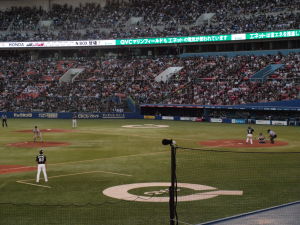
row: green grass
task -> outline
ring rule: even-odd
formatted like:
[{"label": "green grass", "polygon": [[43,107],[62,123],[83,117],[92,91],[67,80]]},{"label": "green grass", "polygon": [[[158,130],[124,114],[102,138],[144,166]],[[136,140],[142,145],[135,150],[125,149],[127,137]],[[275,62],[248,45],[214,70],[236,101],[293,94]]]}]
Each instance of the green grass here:
[{"label": "green grass", "polygon": [[[46,188],[15,182],[23,179],[30,183],[35,184],[36,171],[5,174],[0,175],[0,225],[36,225],[40,224],[75,225],[158,225],[169,224],[168,203],[152,203],[125,201],[108,197],[102,194],[103,190],[110,187],[125,184],[152,182],[170,182],[170,160],[169,147],[161,144],[162,138],[173,138],[180,147],[200,148],[198,141],[217,139],[245,139],[247,125],[202,123],[175,121],[129,120],[79,120],[77,132],[67,133],[43,133],[44,140],[70,142],[71,146],[59,147],[50,147],[45,149],[48,161],[47,171],[50,181],[46,184],[42,180],[41,185],[48,185],[52,188]],[[286,152],[300,152],[300,127],[273,127],[278,135],[278,140],[287,141],[290,145],[270,148],[241,148],[232,150],[238,152],[256,151],[261,152],[277,152],[270,154],[215,152],[177,150],[177,182],[207,185],[222,190],[243,190],[243,196],[221,196],[204,200],[178,203],[178,212],[179,220],[194,224],[300,200],[300,155]],[[8,121],[9,128],[0,128],[0,165],[18,165],[33,166],[39,149],[7,147],[7,143],[26,141],[32,141],[32,133],[13,132],[17,130],[32,129],[36,125],[41,129],[53,128],[64,129],[71,129],[71,120],[16,119]],[[130,124],[165,124],[171,127],[158,129],[130,129],[121,127]],[[131,194],[142,195],[146,192],[158,191],[168,188],[157,186],[129,190]],[[268,126],[253,125],[256,135],[260,132],[266,133]],[[195,194],[193,190],[181,188],[177,196]],[[165,193],[154,197],[164,197],[169,196]],[[231,148],[217,148],[229,150]]]}]

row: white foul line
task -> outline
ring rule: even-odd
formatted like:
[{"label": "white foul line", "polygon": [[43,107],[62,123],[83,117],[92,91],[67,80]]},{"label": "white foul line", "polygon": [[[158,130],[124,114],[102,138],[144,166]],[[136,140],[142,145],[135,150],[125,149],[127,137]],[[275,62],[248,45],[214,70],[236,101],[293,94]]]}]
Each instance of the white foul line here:
[{"label": "white foul line", "polygon": [[[70,174],[60,175],[48,177],[49,178],[54,178],[70,176],[80,175],[84,174],[93,173],[102,173],[118,175],[123,176],[133,176],[129,174],[115,173],[117,172],[103,171],[87,171],[89,172],[85,172]],[[44,185],[29,183],[24,181],[33,181],[36,179],[28,179],[26,180],[19,180],[15,182],[19,183],[26,184],[34,186],[44,187],[47,188],[52,188],[49,186]]]},{"label": "white foul line", "polygon": [[17,183],[26,184],[34,186],[44,187],[47,188],[52,188],[49,186],[37,184],[29,183],[22,181],[16,181]]}]

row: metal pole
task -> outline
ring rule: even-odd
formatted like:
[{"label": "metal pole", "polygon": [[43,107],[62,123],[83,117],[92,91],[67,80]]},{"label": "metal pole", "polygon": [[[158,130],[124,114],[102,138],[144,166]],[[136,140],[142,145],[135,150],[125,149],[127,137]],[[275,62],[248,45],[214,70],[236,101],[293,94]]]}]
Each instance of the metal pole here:
[{"label": "metal pole", "polygon": [[171,147],[171,185],[169,188],[169,202],[170,220],[170,225],[175,225],[175,214],[176,210],[175,203],[175,193],[176,189],[175,191],[176,174],[176,146],[175,148],[172,144]]}]

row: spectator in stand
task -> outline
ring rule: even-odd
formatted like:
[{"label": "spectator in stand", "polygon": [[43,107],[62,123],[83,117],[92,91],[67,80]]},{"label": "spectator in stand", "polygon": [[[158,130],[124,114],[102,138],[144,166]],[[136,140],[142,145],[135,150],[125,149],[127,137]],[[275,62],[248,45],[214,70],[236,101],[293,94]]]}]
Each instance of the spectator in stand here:
[{"label": "spectator in stand", "polygon": [[[223,34],[278,30],[286,30],[299,29],[300,14],[298,11],[300,7],[299,1],[285,0],[272,0],[267,3],[258,0],[238,2],[236,0],[222,1],[215,0],[209,1],[196,1],[168,0],[154,1],[140,0],[142,1],[122,2],[112,2],[103,7],[98,4],[92,3],[87,3],[74,8],[70,5],[65,5],[53,4],[50,11],[46,11],[41,8],[29,7],[13,7],[7,11],[0,11],[0,30],[6,31],[0,37],[0,41],[36,41],[98,39],[152,37],[184,36],[193,35]],[[214,13],[212,19],[207,22],[199,23],[198,19],[204,13]],[[39,21],[51,21],[51,25],[43,26]],[[139,21],[135,24],[130,24],[130,19],[136,17]]]},{"label": "spectator in stand", "polygon": [[[0,106],[6,110],[15,111],[63,111],[100,112],[108,111],[114,108],[124,108],[126,97],[130,96],[137,104],[148,103],[196,104],[203,105],[230,105],[257,102],[277,101],[297,98],[300,86],[297,82],[299,75],[299,53],[291,53],[287,55],[281,55],[255,56],[251,55],[230,57],[218,56],[191,58],[166,57],[139,59],[112,59],[100,60],[92,57],[57,60],[52,58],[32,60],[24,54],[17,57],[0,57],[0,74],[4,83],[4,87],[0,94]],[[265,82],[256,82],[248,80],[252,75],[270,63],[281,63],[285,65],[280,69]],[[83,72],[78,75],[73,83],[60,84],[59,79],[70,68],[84,68]],[[155,77],[171,66],[183,67],[179,73],[174,75],[166,82],[156,82]]]}]

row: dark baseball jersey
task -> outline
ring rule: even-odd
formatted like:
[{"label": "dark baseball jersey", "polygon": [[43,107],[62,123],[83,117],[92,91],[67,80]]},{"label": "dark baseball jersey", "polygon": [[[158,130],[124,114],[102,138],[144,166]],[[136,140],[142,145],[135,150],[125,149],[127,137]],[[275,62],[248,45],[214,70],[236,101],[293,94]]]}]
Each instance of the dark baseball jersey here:
[{"label": "dark baseball jersey", "polygon": [[261,134],[258,138],[259,143],[265,143],[265,137],[262,135]]},{"label": "dark baseball jersey", "polygon": [[46,156],[43,154],[39,154],[38,156],[37,154],[36,161],[38,164],[45,164],[46,162]]},{"label": "dark baseball jersey", "polygon": [[253,134],[254,130],[253,128],[248,128],[247,130],[247,134]]}]

